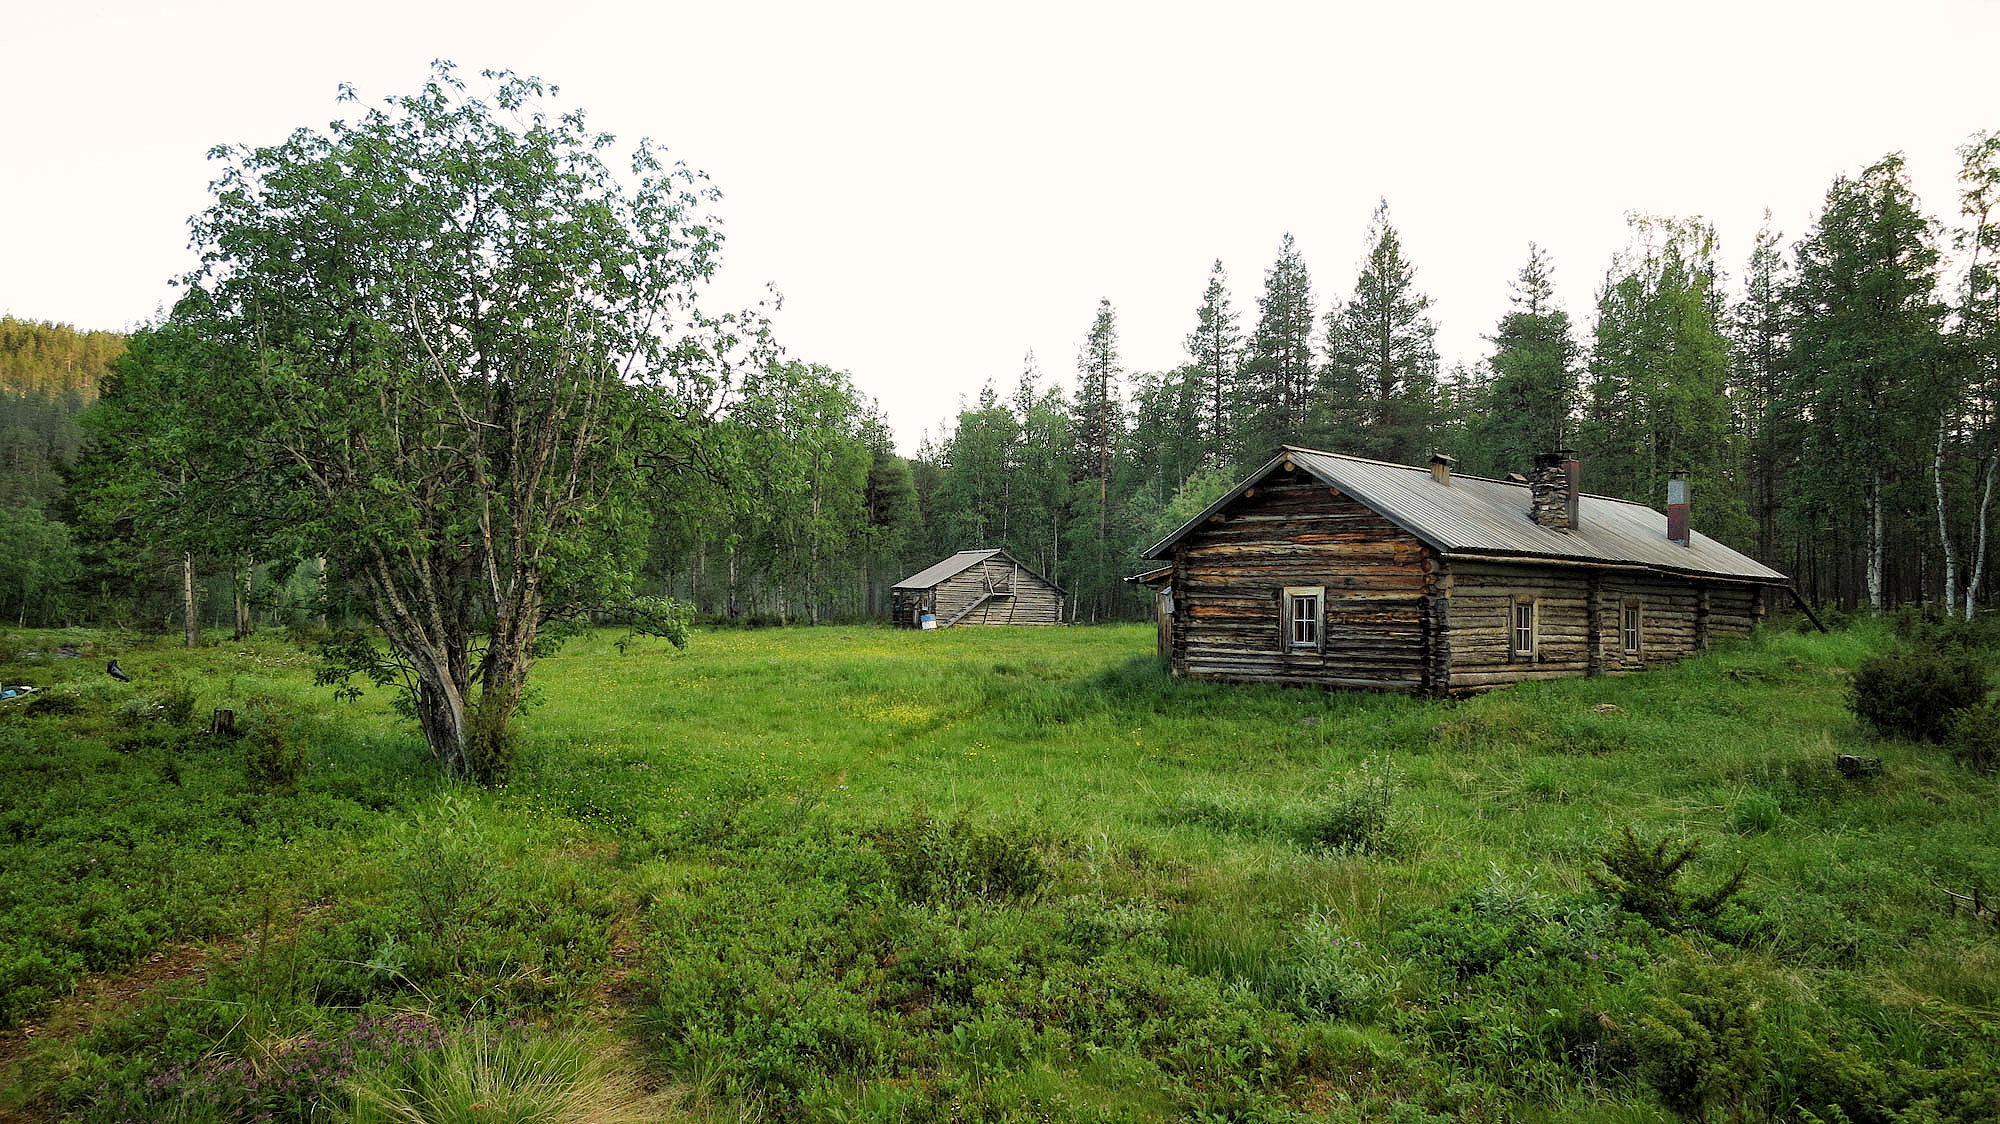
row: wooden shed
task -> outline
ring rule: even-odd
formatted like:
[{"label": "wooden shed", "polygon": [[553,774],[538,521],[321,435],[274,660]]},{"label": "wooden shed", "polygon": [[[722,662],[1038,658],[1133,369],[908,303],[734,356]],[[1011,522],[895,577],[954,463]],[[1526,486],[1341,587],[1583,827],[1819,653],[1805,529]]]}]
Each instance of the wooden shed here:
[{"label": "wooden shed", "polygon": [[922,628],[927,614],[938,628],[962,625],[1047,625],[1061,623],[1062,589],[998,549],[962,551],[898,583],[892,588],[891,619],[897,627]]},{"label": "wooden shed", "polygon": [[1635,502],[1579,493],[1580,466],[1564,452],[1536,457],[1534,476],[1497,480],[1453,474],[1451,459],[1440,455],[1427,469],[1287,446],[1216,503],[1143,554],[1171,567],[1162,601],[1172,607],[1168,656],[1174,674],[1217,680],[1382,688],[1446,695],[1538,679],[1630,671],[1678,660],[1723,638],[1747,635],[1790,584],[1785,576],[1688,528],[1684,483],[1670,515]]}]

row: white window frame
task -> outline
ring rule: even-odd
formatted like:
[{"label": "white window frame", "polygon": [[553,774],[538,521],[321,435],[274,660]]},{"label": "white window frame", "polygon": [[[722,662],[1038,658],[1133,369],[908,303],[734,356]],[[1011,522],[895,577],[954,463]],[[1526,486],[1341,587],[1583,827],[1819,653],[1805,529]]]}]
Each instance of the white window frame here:
[{"label": "white window frame", "polygon": [[[1325,587],[1285,587],[1281,599],[1282,613],[1280,624],[1282,649],[1287,652],[1323,652],[1325,625]],[[1299,638],[1299,625],[1307,621],[1311,621],[1311,637],[1303,640]],[[1310,614],[1304,617],[1299,616],[1298,605],[1309,599],[1313,605]]]},{"label": "white window frame", "polygon": [[1643,637],[1643,611],[1641,602],[1637,600],[1626,600],[1621,607],[1621,645],[1623,652],[1629,655],[1638,655],[1642,653]]},{"label": "white window frame", "polygon": [[[1507,622],[1508,634],[1508,652],[1511,660],[1531,660],[1535,658],[1538,645],[1539,619],[1539,604],[1535,599],[1522,598],[1511,600]],[[1527,626],[1523,628],[1521,623],[1524,610],[1527,615]],[[1524,631],[1526,635],[1525,647],[1522,640]]]}]

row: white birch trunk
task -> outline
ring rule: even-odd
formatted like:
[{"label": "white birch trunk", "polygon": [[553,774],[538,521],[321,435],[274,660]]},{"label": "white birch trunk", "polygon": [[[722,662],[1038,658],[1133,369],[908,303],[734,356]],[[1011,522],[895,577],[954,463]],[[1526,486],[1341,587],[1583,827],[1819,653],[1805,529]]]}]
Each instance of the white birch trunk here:
[{"label": "white birch trunk", "polygon": [[1972,619],[1983,582],[1986,559],[1990,508],[1995,489],[1996,471],[2000,471],[2000,453],[1988,462],[1976,523],[1977,527],[1977,548],[1971,564],[1963,611],[1966,620]]},{"label": "white birch trunk", "polygon": [[1869,509],[1869,539],[1866,566],[1866,589],[1871,610],[1878,613],[1883,612],[1885,536],[1885,515],[1881,471],[1878,466],[1871,474],[1868,497]]},{"label": "white birch trunk", "polygon": [[1944,566],[1943,585],[1945,611],[1947,616],[1957,616],[1958,577],[1956,556],[1948,525],[1946,494],[1942,473],[1944,465],[1947,429],[1947,417],[1941,414],[1934,449],[1933,472],[1936,512]]}]

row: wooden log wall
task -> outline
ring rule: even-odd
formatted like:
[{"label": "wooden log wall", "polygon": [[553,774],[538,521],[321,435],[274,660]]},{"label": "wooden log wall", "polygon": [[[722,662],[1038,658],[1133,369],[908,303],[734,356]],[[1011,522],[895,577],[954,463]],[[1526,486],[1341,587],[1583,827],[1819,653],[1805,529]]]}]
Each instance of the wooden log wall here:
[{"label": "wooden log wall", "polygon": [[[1617,571],[1462,562],[1453,564],[1454,597],[1451,607],[1451,659],[1449,685],[1454,689],[1496,686],[1534,679],[1634,671],[1675,662],[1725,639],[1747,636],[1756,623],[1761,602],[1756,586]],[[1513,654],[1512,607],[1525,599],[1537,604],[1537,646],[1532,658]],[[1624,649],[1624,609],[1634,602],[1640,609],[1640,650],[1635,654]]]},{"label": "wooden log wall", "polygon": [[[1368,508],[1301,473],[1273,475],[1175,547],[1173,583],[1177,598],[1171,645],[1174,673],[1209,679],[1420,690],[1428,686],[1425,655],[1426,549],[1419,541]],[[1283,589],[1301,586],[1324,587],[1320,651],[1293,651],[1283,642]]]},{"label": "wooden log wall", "polygon": [[[995,556],[933,586],[939,627],[959,617],[951,627],[1002,625],[1053,625],[1061,622],[1061,604],[1059,590],[1005,556]],[[985,599],[989,590],[1011,592]]]}]

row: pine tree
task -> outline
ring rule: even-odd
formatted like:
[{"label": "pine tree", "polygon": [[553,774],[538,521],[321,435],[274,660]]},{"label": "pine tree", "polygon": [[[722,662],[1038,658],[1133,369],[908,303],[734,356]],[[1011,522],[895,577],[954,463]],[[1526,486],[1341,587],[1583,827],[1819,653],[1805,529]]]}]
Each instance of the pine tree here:
[{"label": "pine tree", "polygon": [[1503,316],[1490,340],[1495,351],[1488,361],[1490,375],[1482,387],[1476,412],[1468,420],[1471,453],[1460,463],[1464,471],[1496,476],[1523,471],[1535,454],[1568,447],[1575,439],[1575,424],[1579,406],[1577,373],[1581,357],[1568,314],[1555,306],[1549,257],[1531,242],[1528,259],[1513,286],[1510,311]]},{"label": "pine tree", "polygon": [[1233,452],[1238,463],[1254,462],[1268,456],[1275,445],[1301,439],[1314,381],[1314,312],[1310,278],[1291,234],[1284,235],[1278,258],[1266,275],[1264,293],[1259,303],[1259,319],[1248,346],[1237,383]]},{"label": "pine tree", "polygon": [[1222,261],[1215,261],[1198,313],[1196,329],[1185,340],[1191,363],[1187,370],[1190,394],[1200,407],[1199,448],[1204,467],[1218,467],[1230,461],[1232,419],[1230,406],[1243,344],[1235,311],[1231,308]]},{"label": "pine tree", "polygon": [[1405,256],[1383,200],[1371,219],[1368,250],[1351,299],[1328,316],[1328,360],[1313,426],[1315,439],[1344,452],[1406,463],[1422,458],[1430,451],[1433,430],[1438,420],[1438,358],[1435,346],[1436,327],[1428,315],[1431,299],[1414,289],[1415,269]]}]

